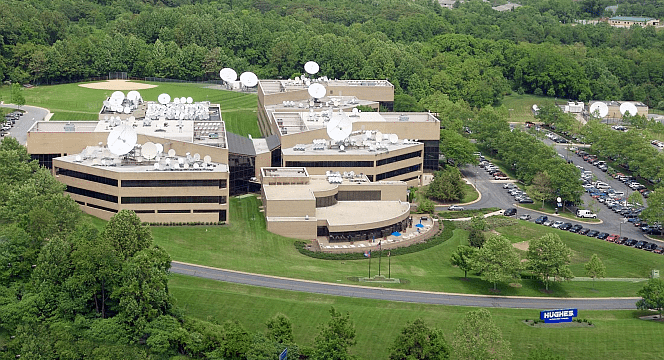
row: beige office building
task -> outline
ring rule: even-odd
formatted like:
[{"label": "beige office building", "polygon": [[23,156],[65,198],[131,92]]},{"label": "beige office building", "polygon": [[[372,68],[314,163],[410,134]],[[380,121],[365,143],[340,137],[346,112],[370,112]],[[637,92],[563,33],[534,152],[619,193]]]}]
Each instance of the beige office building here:
[{"label": "beige office building", "polygon": [[634,25],[638,25],[642,27],[649,26],[659,26],[659,20],[654,18],[644,17],[617,16],[609,18],[608,22],[611,26],[616,27],[620,27],[629,28]]},{"label": "beige office building", "polygon": [[350,173],[342,174],[331,172],[326,175],[309,175],[306,169],[297,167],[281,168],[264,167],[261,172],[262,198],[267,226],[267,230],[288,237],[312,240],[319,236],[328,236],[330,242],[344,242],[377,239],[388,235],[395,231],[402,231],[410,225],[410,205],[407,200],[407,184],[401,181],[386,181],[372,182],[365,176]]}]

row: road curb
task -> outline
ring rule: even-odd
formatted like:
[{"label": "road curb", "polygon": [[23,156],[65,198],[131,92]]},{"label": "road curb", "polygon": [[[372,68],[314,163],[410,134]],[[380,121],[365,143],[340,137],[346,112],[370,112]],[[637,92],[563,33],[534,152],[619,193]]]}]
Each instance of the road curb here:
[{"label": "road curb", "polygon": [[542,214],[542,215],[551,216],[567,220],[590,225],[600,225],[604,223],[603,220],[599,219],[601,221],[597,222],[592,222],[592,223],[584,221],[578,220],[574,220],[569,218],[554,214],[552,214],[524,207],[517,204],[513,204],[514,206],[518,208],[536,212]]},{"label": "road curb", "polygon": [[434,208],[439,207],[443,207],[453,205],[465,206],[474,204],[478,202],[482,199],[482,193],[477,189],[475,185],[470,182],[465,178],[464,177],[465,182],[473,187],[478,194],[478,198],[470,202],[466,203],[452,204],[453,203],[435,205]]}]

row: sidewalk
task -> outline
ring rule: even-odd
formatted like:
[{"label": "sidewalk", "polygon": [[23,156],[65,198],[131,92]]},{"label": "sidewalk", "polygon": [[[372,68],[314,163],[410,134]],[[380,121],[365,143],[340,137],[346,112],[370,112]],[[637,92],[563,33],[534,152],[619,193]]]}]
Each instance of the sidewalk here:
[{"label": "sidewalk", "polygon": [[521,206],[517,204],[513,204],[513,206],[517,207],[517,208],[535,212],[546,216],[559,218],[563,220],[571,221],[590,225],[598,225],[603,224],[603,222],[600,218],[598,222],[589,222],[577,219],[573,219],[555,214],[553,214],[528,208]]}]

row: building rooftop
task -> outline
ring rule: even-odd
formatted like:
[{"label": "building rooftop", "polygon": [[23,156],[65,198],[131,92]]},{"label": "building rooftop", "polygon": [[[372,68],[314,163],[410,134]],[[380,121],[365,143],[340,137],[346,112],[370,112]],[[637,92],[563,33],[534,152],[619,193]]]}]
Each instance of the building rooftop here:
[{"label": "building rooftop", "polygon": [[502,12],[503,11],[509,11],[521,6],[523,5],[507,2],[509,3],[493,7],[492,8],[493,10]]},{"label": "building rooftop", "polygon": [[306,91],[311,83],[318,83],[322,84],[326,87],[360,86],[368,87],[385,86],[394,87],[388,80],[333,80],[326,77],[316,79],[312,80],[306,78],[302,79],[300,78],[284,80],[259,80],[259,85],[265,95],[270,94],[293,91]]},{"label": "building rooftop", "polygon": [[423,145],[420,142],[400,140],[394,143],[387,141],[376,142],[375,140],[362,140],[362,134],[349,137],[347,145],[343,145],[343,151],[340,146],[329,140],[324,140],[319,143],[301,144],[291,148],[281,149],[284,156],[310,155],[317,156],[346,156],[350,154],[355,155],[368,155],[375,156],[397,150],[411,147],[414,149]]},{"label": "building rooftop", "polygon": [[327,221],[330,227],[355,226],[361,226],[365,227],[371,224],[381,224],[389,219],[393,219],[410,212],[410,205],[408,202],[394,201],[339,201],[337,204],[327,207],[316,208],[316,218],[319,220],[323,219]]},{"label": "building rooftop", "polygon": [[309,178],[309,175],[305,167],[262,167],[261,170],[262,176],[264,179],[277,178],[286,178],[284,177],[293,178],[297,177],[300,178]]},{"label": "building rooftop", "polygon": [[[152,171],[167,172],[229,172],[228,165],[224,164],[210,162],[206,164],[203,159],[195,161],[193,157],[177,156],[172,157],[166,156],[158,157],[152,160],[145,159],[140,156],[120,156],[114,155],[107,147],[89,146],[80,154],[72,154],[56,158],[56,159],[64,162],[93,167],[98,167],[108,171],[119,172],[148,172]],[[159,169],[156,168],[155,164],[159,164]]]},{"label": "building rooftop", "polygon": [[645,22],[653,20],[657,20],[655,18],[645,17],[640,17],[620,16],[614,16],[616,17],[612,17],[608,20],[619,21],[624,21],[641,22]]},{"label": "building rooftop", "polygon": [[364,175],[358,174],[352,177],[336,177],[340,182],[331,182],[326,175],[309,175],[299,172],[304,168],[295,168],[298,172],[291,175],[286,168],[268,168],[274,170],[280,175],[276,177],[289,177],[291,178],[300,177],[304,178],[309,177],[309,182],[300,184],[274,185],[269,184],[270,179],[264,176],[263,187],[263,191],[267,200],[306,200],[315,198],[314,194],[323,191],[328,191],[333,190],[342,185],[361,186],[365,185],[374,186],[378,184],[383,184],[387,185],[394,184],[404,184],[403,182],[395,181],[381,181],[373,183]]}]

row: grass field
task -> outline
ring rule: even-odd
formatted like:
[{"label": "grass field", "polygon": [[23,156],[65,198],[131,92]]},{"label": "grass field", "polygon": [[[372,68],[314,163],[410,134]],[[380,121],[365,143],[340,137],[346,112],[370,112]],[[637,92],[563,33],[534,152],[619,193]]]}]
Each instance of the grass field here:
[{"label": "grass field", "polygon": [[[345,261],[334,261],[309,258],[297,252],[293,245],[294,240],[266,232],[264,219],[258,208],[259,201],[254,197],[246,197],[241,199],[233,198],[230,203],[230,225],[219,227],[153,227],[155,242],[164,248],[176,260],[222,268],[288,277],[339,283],[353,283],[348,277],[366,276],[368,264],[367,260]],[[582,265],[596,252],[607,266],[607,277],[643,278],[648,276],[651,269],[664,269],[664,256],[622,246],[526,222],[521,222],[517,226],[496,229],[514,242],[530,240],[549,232],[557,233],[574,252],[572,267],[576,276],[585,276]],[[381,285],[395,288],[468,293],[489,294],[491,285],[475,276],[470,276],[468,281],[462,280],[463,272],[449,265],[449,257],[458,245],[467,243],[467,232],[458,228],[451,239],[442,244],[421,252],[393,257],[391,263],[391,272],[393,277],[409,280],[408,284]],[[605,282],[597,285],[597,291],[592,290],[592,282],[568,282],[551,286],[553,292],[550,296],[577,297],[634,296],[643,283]],[[539,281],[524,279],[520,288],[500,284],[501,295],[548,296],[540,291],[542,285]],[[376,263],[371,270],[376,271]]]},{"label": "grass field", "polygon": [[532,113],[532,105],[536,104],[540,107],[545,104],[553,104],[555,100],[548,97],[538,96],[527,94],[522,95],[515,94],[504,97],[503,104],[507,109],[513,109],[509,111],[510,115],[508,121],[513,122],[519,122],[534,121],[535,119]]},{"label": "grass field", "polygon": [[[350,351],[365,360],[387,359],[394,339],[407,322],[421,317],[429,325],[443,330],[448,343],[452,341],[454,329],[465,313],[474,309],[465,307],[444,306],[404,303],[328,296],[244,286],[173,274],[169,283],[169,288],[180,307],[185,309],[186,314],[205,320],[237,320],[251,333],[265,330],[265,322],[277,313],[284,313],[292,321],[295,340],[300,346],[312,346],[320,326],[330,320],[328,311],[332,305],[343,313],[348,312],[356,329],[357,344]],[[539,310],[501,309],[488,309],[504,336],[511,344],[516,359],[525,359],[530,351],[540,346],[548,347],[566,359],[655,359],[663,357],[657,344],[664,339],[663,325],[637,319],[645,313],[638,311],[579,311],[579,317],[589,319],[595,327],[589,328],[536,328],[523,324],[522,320],[539,318]]]},{"label": "grass field", "polygon": [[[167,93],[174,97],[191,96],[196,101],[207,101],[220,104],[223,119],[226,123],[227,130],[245,136],[249,134],[255,137],[262,137],[256,119],[257,101],[257,95],[208,88],[209,84],[181,83],[151,83],[159,86],[151,89],[139,90],[145,101],[155,101],[160,93]],[[48,109],[55,114],[51,120],[97,120],[104,99],[112,94],[114,90],[102,90],[90,89],[78,86],[80,83],[46,86],[39,86],[22,91],[28,105],[40,106]],[[9,87],[5,86],[0,89],[0,95],[4,99],[9,99]]]},{"label": "grass field", "polygon": [[461,203],[468,203],[476,200],[479,198],[479,194],[472,185],[468,184],[464,184],[464,195],[461,201]]}]

